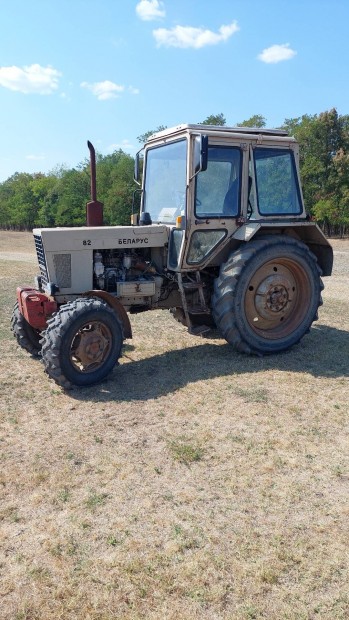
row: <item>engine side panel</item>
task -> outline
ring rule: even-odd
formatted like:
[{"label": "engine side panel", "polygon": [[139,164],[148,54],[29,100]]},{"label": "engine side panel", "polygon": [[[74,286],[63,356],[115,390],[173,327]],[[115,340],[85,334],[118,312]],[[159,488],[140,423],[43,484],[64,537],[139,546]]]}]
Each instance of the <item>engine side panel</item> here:
[{"label": "engine side panel", "polygon": [[[145,256],[150,256],[152,248],[164,248],[168,241],[168,227],[161,225],[136,227],[97,227],[38,229],[34,230],[39,263],[44,285],[48,282],[54,283],[59,289],[58,301],[63,301],[65,296],[78,295],[95,287],[97,274],[95,268],[97,252],[102,253],[105,280],[108,284],[98,287],[104,290],[112,290],[117,291],[116,281],[126,281],[125,265],[133,266]],[[111,264],[104,264],[106,256]],[[147,287],[143,286],[144,290],[148,293]],[[142,269],[138,269],[137,276]],[[46,257],[44,262],[42,256]]]}]

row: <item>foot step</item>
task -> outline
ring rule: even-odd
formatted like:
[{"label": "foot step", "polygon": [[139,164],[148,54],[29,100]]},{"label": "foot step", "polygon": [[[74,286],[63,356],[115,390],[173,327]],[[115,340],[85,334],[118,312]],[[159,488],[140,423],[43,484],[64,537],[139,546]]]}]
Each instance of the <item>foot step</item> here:
[{"label": "foot step", "polygon": [[212,330],[210,329],[213,329],[208,326],[204,325],[200,325],[198,326],[193,326],[188,329],[189,333],[192,335],[202,335]]}]

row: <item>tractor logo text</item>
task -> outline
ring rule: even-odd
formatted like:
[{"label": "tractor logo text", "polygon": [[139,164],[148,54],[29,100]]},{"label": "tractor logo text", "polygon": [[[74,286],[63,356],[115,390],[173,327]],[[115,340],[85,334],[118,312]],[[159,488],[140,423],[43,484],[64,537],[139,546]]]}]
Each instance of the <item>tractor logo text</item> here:
[{"label": "tractor logo text", "polygon": [[141,245],[142,244],[148,244],[149,240],[148,238],[124,239],[126,238],[122,239],[119,239],[118,242],[119,245],[124,245],[137,244]]}]

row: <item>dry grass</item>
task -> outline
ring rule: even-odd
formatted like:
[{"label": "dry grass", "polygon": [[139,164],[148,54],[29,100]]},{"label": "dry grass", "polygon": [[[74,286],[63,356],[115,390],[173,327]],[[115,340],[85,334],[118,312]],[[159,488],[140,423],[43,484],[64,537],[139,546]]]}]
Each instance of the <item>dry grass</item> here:
[{"label": "dry grass", "polygon": [[204,620],[297,619],[346,620],[349,616],[348,558],[349,474],[348,443],[349,241],[336,241],[335,276],[326,280],[325,299],[319,321],[302,343],[286,354],[261,359],[237,354],[219,338],[200,339],[191,336],[165,312],[156,311],[133,317],[134,340],[128,342],[121,364],[107,381],[99,386],[65,393],[46,376],[40,363],[18,348],[9,330],[9,318],[17,284],[31,282],[36,268],[30,234],[0,233],[1,299],[0,333],[1,429],[0,517],[1,535],[1,619],[6,620]]}]

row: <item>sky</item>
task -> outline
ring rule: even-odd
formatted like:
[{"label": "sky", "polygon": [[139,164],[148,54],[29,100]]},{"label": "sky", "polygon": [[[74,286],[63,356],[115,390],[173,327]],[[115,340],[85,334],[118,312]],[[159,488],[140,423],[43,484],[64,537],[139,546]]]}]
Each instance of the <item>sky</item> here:
[{"label": "sky", "polygon": [[337,108],[339,114],[349,114],[349,38],[347,32],[349,20],[349,1],[342,0],[126,0],[0,0],[0,183],[17,172],[48,172],[60,166],[75,167],[88,157],[87,140],[91,141],[98,152],[106,155],[120,148],[134,156],[141,146],[138,136],[161,125],[172,126],[203,121],[208,115],[223,113],[230,127],[257,114],[265,116],[268,127],[279,127],[285,119]]}]

